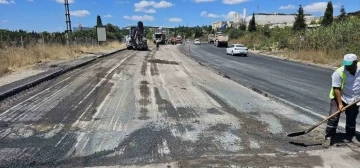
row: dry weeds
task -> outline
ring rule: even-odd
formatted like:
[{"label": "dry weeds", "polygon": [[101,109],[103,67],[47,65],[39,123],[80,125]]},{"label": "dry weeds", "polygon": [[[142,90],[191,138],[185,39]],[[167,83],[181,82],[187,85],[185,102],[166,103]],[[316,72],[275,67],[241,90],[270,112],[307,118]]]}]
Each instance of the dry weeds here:
[{"label": "dry weeds", "polygon": [[53,61],[63,59],[69,59],[78,57],[87,54],[85,53],[99,52],[103,50],[117,49],[124,48],[125,44],[117,42],[111,42],[104,45],[99,46],[85,45],[74,45],[70,46],[56,45],[48,45],[40,44],[30,48],[7,47],[3,49],[0,49],[0,76],[10,72],[16,71],[23,68],[34,66],[36,63]]},{"label": "dry weeds", "polygon": [[[301,61],[309,63],[325,65],[334,67],[335,66],[340,66],[344,51],[340,49],[336,50],[332,50],[327,53],[323,51],[301,50],[291,50],[287,49],[285,50],[277,50],[273,51],[259,50],[255,50],[255,51],[266,54],[271,55],[278,56],[291,59],[294,60]],[[235,39],[229,41],[229,44],[233,44],[237,43],[246,45],[248,43],[247,39]],[[250,50],[254,50],[254,48],[249,48]],[[359,53],[354,53],[357,54]]]}]

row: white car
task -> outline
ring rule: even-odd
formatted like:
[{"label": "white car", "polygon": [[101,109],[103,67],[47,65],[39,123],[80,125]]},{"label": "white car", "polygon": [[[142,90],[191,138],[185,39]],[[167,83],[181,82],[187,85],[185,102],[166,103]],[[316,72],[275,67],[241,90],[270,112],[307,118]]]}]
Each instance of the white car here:
[{"label": "white car", "polygon": [[233,44],[227,47],[229,48],[226,48],[226,54],[237,55],[242,55],[247,56],[248,54],[248,48],[245,46],[241,44]]},{"label": "white car", "polygon": [[194,42],[195,45],[201,45],[201,41],[199,39],[195,39]]}]

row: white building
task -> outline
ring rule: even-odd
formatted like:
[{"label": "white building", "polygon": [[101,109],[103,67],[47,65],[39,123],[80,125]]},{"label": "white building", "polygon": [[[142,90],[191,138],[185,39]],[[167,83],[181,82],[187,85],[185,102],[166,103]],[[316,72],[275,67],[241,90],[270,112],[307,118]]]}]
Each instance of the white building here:
[{"label": "white building", "polygon": [[[260,14],[255,14],[255,21],[257,25],[262,25],[260,26],[269,25],[271,29],[271,27],[276,27],[276,26],[280,27],[293,26],[293,24],[295,20],[295,15],[293,14],[282,14],[272,13],[274,14],[258,13]],[[311,21],[317,19],[313,16],[308,14],[305,16],[306,22],[306,24],[310,24]],[[248,15],[250,16],[246,17],[246,23],[248,24],[252,17],[252,15]]]},{"label": "white building", "polygon": [[233,22],[236,23],[240,22],[240,14],[236,12],[236,13],[233,14]]},{"label": "white building", "polygon": [[229,24],[225,21],[216,21],[218,22],[213,22],[212,25],[212,29],[215,30],[219,28],[221,28],[221,25],[222,27],[225,23],[226,25]]}]

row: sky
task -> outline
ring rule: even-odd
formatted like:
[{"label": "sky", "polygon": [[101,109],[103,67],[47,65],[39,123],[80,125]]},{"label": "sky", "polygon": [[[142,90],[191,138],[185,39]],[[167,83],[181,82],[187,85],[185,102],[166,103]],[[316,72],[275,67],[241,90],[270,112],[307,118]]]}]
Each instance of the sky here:
[{"label": "sky", "polygon": [[[70,4],[70,8],[72,27],[77,27],[80,23],[84,26],[94,26],[96,23],[96,16],[100,15],[104,24],[109,23],[122,27],[130,25],[135,25],[139,20],[144,22],[144,26],[166,26],[173,27],[181,25],[185,26],[208,25],[215,21],[226,20],[232,20],[232,16],[234,12],[238,12],[242,18],[244,7],[247,11],[247,16],[254,12],[279,13],[296,13],[299,5],[303,6],[305,13],[312,14],[316,16],[322,16],[326,7],[327,1],[315,0],[148,0],[69,0]],[[5,29],[14,30],[21,29],[29,31],[47,31],[51,32],[60,31],[64,31],[66,27],[65,20],[65,13],[64,0],[0,0],[0,29]],[[344,5],[346,11],[351,12],[360,10],[360,0],[333,0],[334,8],[334,15],[338,15],[342,5]]]}]

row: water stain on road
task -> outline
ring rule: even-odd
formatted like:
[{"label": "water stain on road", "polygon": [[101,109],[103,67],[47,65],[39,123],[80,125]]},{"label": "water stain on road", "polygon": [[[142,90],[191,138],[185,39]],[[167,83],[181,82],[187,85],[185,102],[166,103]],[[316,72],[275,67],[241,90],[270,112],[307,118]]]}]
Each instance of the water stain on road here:
[{"label": "water stain on road", "polygon": [[155,63],[164,64],[168,64],[179,65],[181,64],[175,61],[171,61],[158,59],[151,59],[149,60],[148,61],[148,62]]},{"label": "water stain on road", "polygon": [[207,112],[211,114],[222,115],[224,115],[222,114],[224,113],[219,110],[215,108],[209,108],[211,109],[207,109]]},{"label": "water stain on road", "polygon": [[150,71],[152,76],[159,75],[159,70],[156,63],[151,63]]},{"label": "water stain on road", "polygon": [[141,120],[147,120],[151,118],[148,115],[147,117],[148,111],[147,107],[149,103],[151,103],[149,99],[150,94],[150,90],[148,86],[146,86],[150,83],[147,81],[141,81],[140,84],[140,94],[142,97],[143,98],[138,101],[141,108],[140,111],[141,116],[137,118]]},{"label": "water stain on road", "polygon": [[[148,86],[146,85],[148,84],[141,84],[140,87],[140,93],[143,98],[147,99],[150,95],[150,90]],[[145,83],[145,81],[143,81],[141,82]]]},{"label": "water stain on road", "polygon": [[171,102],[167,100],[162,98],[160,94],[159,90],[156,86],[154,89],[155,99],[156,97],[156,103],[158,106],[159,113],[160,112],[166,112],[166,117],[168,117],[172,118],[176,120],[180,120],[185,119],[194,118],[198,116],[194,110],[190,108],[179,107],[175,108],[171,103]]}]

